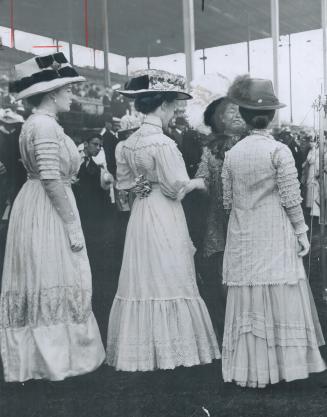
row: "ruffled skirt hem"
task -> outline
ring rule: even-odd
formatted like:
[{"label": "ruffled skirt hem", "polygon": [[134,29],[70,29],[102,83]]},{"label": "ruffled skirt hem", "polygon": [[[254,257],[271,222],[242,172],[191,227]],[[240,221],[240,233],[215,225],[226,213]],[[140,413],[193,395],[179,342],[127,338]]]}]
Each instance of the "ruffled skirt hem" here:
[{"label": "ruffled skirt hem", "polygon": [[1,353],[4,371],[5,382],[23,382],[32,379],[45,379],[53,381],[59,381],[69,377],[86,374],[95,370],[103,363],[105,356],[100,334],[96,321],[92,312],[85,323],[61,323],[48,326],[11,328],[2,328],[0,333],[1,343]]},{"label": "ruffled skirt hem", "polygon": [[255,387],[262,388],[270,383],[274,384],[282,380],[289,381],[307,378],[310,373],[323,371],[327,368],[319,350],[319,345],[325,344],[308,280],[300,280],[298,284],[292,285],[244,287],[229,287],[228,292],[222,356],[222,362],[223,378],[225,382],[234,382],[243,387]]},{"label": "ruffled skirt hem", "polygon": [[196,365],[208,363],[220,358],[220,354],[215,334],[204,302],[200,297],[187,299],[149,300],[138,301],[134,300],[123,300],[116,297],[110,314],[108,336],[106,363],[122,371],[151,371],[157,369],[173,369],[179,366],[190,367]]}]

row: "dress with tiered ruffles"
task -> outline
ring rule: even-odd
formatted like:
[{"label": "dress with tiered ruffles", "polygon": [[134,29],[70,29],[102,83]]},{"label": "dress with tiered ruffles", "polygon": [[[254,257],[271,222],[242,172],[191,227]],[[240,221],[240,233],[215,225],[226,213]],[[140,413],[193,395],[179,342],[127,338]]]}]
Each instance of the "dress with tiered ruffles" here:
[{"label": "dress with tiered ruffles", "polygon": [[135,179],[142,175],[151,185],[152,191],[144,197],[138,193],[133,205],[127,231],[118,289],[110,314],[108,332],[107,363],[119,370],[130,371],[147,371],[157,369],[172,369],[178,366],[191,366],[203,363],[208,363],[220,356],[216,338],[206,306],[199,294],[196,282],[193,256],[194,250],[188,231],[182,206],[177,197],[180,190],[189,180],[182,157],[174,142],[163,134],[161,120],[153,115],[148,115],[140,129],[126,140],[117,154],[117,176],[119,189],[131,189],[135,183]]},{"label": "dress with tiered ruffles", "polygon": [[310,288],[305,272],[302,259],[298,256],[299,246],[296,234],[304,233],[307,229],[303,217],[297,172],[292,154],[286,146],[276,141],[265,131],[254,131],[251,135],[242,140],[227,153],[222,172],[225,209],[231,209],[224,260],[223,278],[228,290],[222,355],[223,377],[226,382],[234,381],[242,386],[260,387],[283,380],[289,381],[308,377],[308,373],[324,371],[325,365],[319,351],[319,345],[325,344]]}]

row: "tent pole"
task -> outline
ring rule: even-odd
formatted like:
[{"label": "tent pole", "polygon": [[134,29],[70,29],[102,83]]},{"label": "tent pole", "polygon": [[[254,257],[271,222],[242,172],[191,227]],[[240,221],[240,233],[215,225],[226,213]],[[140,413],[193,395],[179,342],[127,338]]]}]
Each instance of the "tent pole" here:
[{"label": "tent pole", "polygon": [[323,38],[323,91],[322,104],[320,112],[320,134],[319,157],[319,172],[320,194],[320,234],[321,256],[321,274],[324,286],[324,298],[327,302],[327,274],[326,263],[325,232],[327,220],[326,217],[326,198],[324,165],[325,137],[324,132],[326,124],[326,107],[327,85],[327,41],[326,37],[327,33],[327,0],[321,0],[321,19]]},{"label": "tent pole", "polygon": [[183,0],[183,18],[184,40],[184,47],[186,63],[186,75],[187,85],[189,89],[190,83],[194,77],[194,65],[195,43],[194,18],[194,7],[193,0]]},{"label": "tent pole", "polygon": [[[279,0],[271,0],[271,29],[273,48],[273,81],[275,93],[278,98],[279,94],[279,87],[278,64],[278,53],[279,31]],[[277,110],[274,121],[277,126],[281,125],[280,124],[279,115]]]},{"label": "tent pole", "polygon": [[109,61],[108,63],[109,53],[109,37],[108,16],[108,0],[103,0],[103,41],[104,63],[104,82],[106,87],[109,87],[111,82],[110,78]]}]

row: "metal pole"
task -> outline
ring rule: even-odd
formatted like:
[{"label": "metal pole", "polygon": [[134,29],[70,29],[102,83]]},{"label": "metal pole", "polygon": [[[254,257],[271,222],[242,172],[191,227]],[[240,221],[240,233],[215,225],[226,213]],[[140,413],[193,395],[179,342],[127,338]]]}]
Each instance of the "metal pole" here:
[{"label": "metal pole", "polygon": [[[278,64],[278,53],[279,31],[279,0],[271,0],[271,30],[273,46],[273,80],[275,92],[276,95],[279,96],[279,87]],[[280,124],[278,110],[275,117],[275,124],[279,127]]]},{"label": "metal pole", "polygon": [[203,61],[203,72],[205,76],[206,73],[206,66],[205,62],[207,58],[205,55],[205,50],[203,47],[202,52],[203,53],[201,58],[199,59]]},{"label": "metal pole", "polygon": [[189,88],[191,82],[194,77],[194,65],[195,43],[194,20],[194,7],[193,0],[183,0],[183,19],[184,41],[184,47],[186,63],[186,77],[187,85]]},{"label": "metal pole", "polygon": [[[324,294],[324,298],[327,294],[327,277],[326,260],[325,237],[326,211],[325,178],[324,171],[324,156],[325,146],[324,127],[326,123],[326,117],[325,108],[324,105],[320,111],[320,135],[319,158],[319,172],[320,194],[320,233],[321,255],[321,273],[325,289]],[[323,92],[322,103],[326,106],[327,84],[327,41],[326,37],[327,33],[327,0],[321,0],[321,12],[322,20],[321,18],[323,37]]]},{"label": "metal pole", "polygon": [[129,77],[129,57],[126,56],[126,76]]},{"label": "metal pole", "polygon": [[289,43],[288,42],[289,50],[289,76],[290,90],[289,88],[290,96],[290,123],[293,124],[293,106],[292,87],[292,66],[291,47],[291,34],[288,35]]},{"label": "metal pole", "polygon": [[69,0],[69,24],[69,60],[72,66],[73,64],[74,66],[73,53],[73,6],[72,1],[74,0]]},{"label": "metal pole", "polygon": [[106,87],[110,87],[109,86],[111,82],[110,78],[109,61],[108,63],[109,55],[109,37],[108,16],[108,0],[103,0],[103,41],[104,63],[104,82]]},{"label": "metal pole", "polygon": [[251,35],[250,22],[250,18],[248,13],[247,15],[247,22],[248,20],[247,29],[247,61],[248,71],[249,75],[251,71],[250,52],[250,47]]}]

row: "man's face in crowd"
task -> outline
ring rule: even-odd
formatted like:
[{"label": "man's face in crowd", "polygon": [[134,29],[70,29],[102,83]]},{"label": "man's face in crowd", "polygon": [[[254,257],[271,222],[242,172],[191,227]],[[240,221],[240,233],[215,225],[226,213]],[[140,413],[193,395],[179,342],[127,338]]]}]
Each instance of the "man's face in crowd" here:
[{"label": "man's face in crowd", "polygon": [[99,138],[95,137],[96,138],[92,138],[89,142],[85,142],[84,147],[84,149],[88,155],[89,156],[97,156],[101,150],[102,142]]}]

